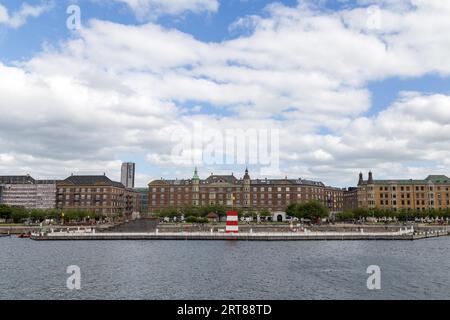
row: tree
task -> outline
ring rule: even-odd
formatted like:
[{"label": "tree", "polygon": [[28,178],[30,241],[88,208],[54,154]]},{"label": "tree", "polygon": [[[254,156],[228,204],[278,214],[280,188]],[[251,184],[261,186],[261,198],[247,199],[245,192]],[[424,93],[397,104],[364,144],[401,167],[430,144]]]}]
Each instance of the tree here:
[{"label": "tree", "polygon": [[29,218],[29,215],[28,211],[23,208],[17,207],[12,207],[11,217],[15,223],[18,223],[23,221],[24,220]]},{"label": "tree", "polygon": [[2,204],[0,204],[0,218],[7,220],[12,218],[12,214],[13,210],[12,208],[6,205]]},{"label": "tree", "polygon": [[295,217],[297,212],[297,204],[290,204],[286,209],[286,213],[288,216]]},{"label": "tree", "polygon": [[304,219],[317,220],[315,221],[325,218],[329,218],[330,213],[328,208],[325,205],[318,201],[311,201],[306,203],[298,204],[294,204],[294,206],[290,206],[286,209],[291,213],[289,214],[300,219]]},{"label": "tree", "polygon": [[353,210],[346,210],[346,211],[338,213],[337,212],[336,219],[339,221],[352,221],[356,218],[355,217]]},{"label": "tree", "polygon": [[266,219],[272,216],[271,212],[267,209],[262,209],[259,213],[260,217]]}]

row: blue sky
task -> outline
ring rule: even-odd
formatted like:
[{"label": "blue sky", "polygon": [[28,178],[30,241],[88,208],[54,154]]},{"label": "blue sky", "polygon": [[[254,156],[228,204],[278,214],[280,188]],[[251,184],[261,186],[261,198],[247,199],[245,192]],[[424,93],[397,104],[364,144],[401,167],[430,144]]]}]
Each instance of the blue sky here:
[{"label": "blue sky", "polygon": [[[409,127],[424,124],[422,136],[432,135],[432,131],[447,132],[445,100],[450,94],[449,69],[445,62],[447,42],[435,32],[447,27],[444,8],[435,12],[442,13],[444,19],[432,19],[430,28],[421,28],[419,21],[428,19],[429,10],[436,10],[435,1],[417,5],[414,0],[403,0],[398,2],[416,6],[400,8],[387,1],[383,5],[384,23],[379,32],[366,31],[361,19],[371,1],[328,1],[302,6],[295,0],[282,0],[275,2],[268,0],[192,0],[192,7],[172,12],[166,8],[156,15],[152,14],[152,5],[161,0],[149,0],[148,12],[140,17],[138,10],[127,5],[127,0],[106,1],[100,0],[60,1],[27,0],[26,4],[31,7],[47,6],[46,10],[34,16],[26,16],[21,26],[12,26],[12,18],[23,11],[25,2],[14,0],[0,0],[0,63],[11,68],[8,72],[22,72],[50,83],[56,74],[50,67],[52,59],[58,58],[56,64],[75,54],[72,47],[79,39],[89,43],[95,36],[99,43],[80,49],[85,57],[77,62],[81,69],[92,64],[99,68],[87,77],[85,73],[65,74],[61,71],[60,77],[83,84],[93,80],[108,83],[109,76],[135,94],[135,101],[154,101],[151,113],[157,112],[158,116],[144,114],[163,127],[156,132],[153,127],[122,128],[126,137],[132,137],[128,144],[112,142],[77,155],[62,148],[57,158],[70,154],[54,175],[62,175],[72,166],[81,173],[91,173],[104,167],[111,176],[117,177],[114,167],[121,161],[137,161],[140,186],[155,177],[182,178],[191,173],[193,165],[177,166],[165,162],[170,152],[164,130],[175,125],[188,128],[196,121],[203,121],[215,129],[229,126],[281,128],[281,173],[323,180],[327,183],[342,186],[350,185],[359,171],[378,170],[382,175],[421,176],[430,171],[444,173],[449,162],[441,161],[448,140],[422,141],[426,146],[434,146],[423,155],[414,137],[407,139],[407,130],[397,137],[389,128],[399,119],[410,119]],[[36,137],[36,151],[15,150],[5,138],[0,174],[24,170],[47,176],[52,174],[49,168],[54,167],[52,156],[44,157],[47,141],[67,146],[67,142],[51,137]],[[126,48],[129,56],[129,67],[106,48],[118,46],[111,26],[127,28],[137,36],[148,34],[148,49],[131,39]],[[80,6],[83,29],[80,33],[66,29],[67,7],[72,3]],[[242,172],[247,164],[200,165],[201,172]],[[327,38],[324,21],[346,21],[337,30],[331,29],[342,41]],[[106,113],[96,112],[94,116],[115,118],[131,116],[131,112],[110,113],[118,107],[110,105]],[[72,123],[72,119],[66,123],[67,130],[89,127],[90,123]],[[127,97],[117,97],[116,103],[122,108],[132,108]],[[392,23],[389,19],[396,15],[401,19],[407,17],[412,25]],[[50,120],[42,120],[40,129],[61,127]],[[145,87],[130,85],[131,79],[149,80]],[[218,9],[202,9],[197,4],[218,3]],[[152,37],[167,38],[167,45],[152,43]],[[168,77],[169,84],[155,87],[155,75],[164,83]],[[91,19],[112,23],[108,25],[90,25]],[[360,131],[361,140],[354,142],[351,133]],[[147,65],[139,50],[145,50],[150,57]],[[101,94],[103,89],[90,85],[85,88]],[[423,118],[423,109],[429,110],[434,119]],[[232,28],[239,19],[250,24]],[[52,113],[47,107],[41,116],[51,118]],[[164,55],[151,54],[165,51],[170,62],[164,61]],[[256,173],[261,165],[249,165]],[[264,62],[266,58],[273,59],[273,66]],[[327,39],[310,46],[314,39]],[[63,109],[70,115],[70,107],[58,106]],[[416,112],[417,116],[409,117],[408,110]],[[170,87],[170,81],[175,81],[179,87]],[[217,73],[216,68],[225,68],[224,73]],[[299,137],[292,141],[284,135]],[[295,27],[299,30],[298,44],[296,37]],[[99,166],[90,166],[97,158]],[[5,72],[0,82],[8,79]],[[419,33],[416,39],[409,32]],[[14,122],[21,117],[14,113]],[[308,37],[309,27],[314,37]],[[9,107],[0,103],[0,109]],[[350,165],[342,163],[353,159]],[[136,132],[142,135],[138,140]]]}]

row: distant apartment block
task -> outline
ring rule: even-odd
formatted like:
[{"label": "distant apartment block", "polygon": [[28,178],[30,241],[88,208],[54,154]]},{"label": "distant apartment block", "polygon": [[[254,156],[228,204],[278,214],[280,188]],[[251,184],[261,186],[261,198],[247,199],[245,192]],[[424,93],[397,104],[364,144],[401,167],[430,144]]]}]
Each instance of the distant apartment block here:
[{"label": "distant apartment block", "polygon": [[135,188],[134,190],[140,193],[140,213],[144,214],[148,214],[149,207],[148,206],[148,196],[149,196],[148,192],[148,188]]},{"label": "distant apartment block", "polygon": [[328,207],[332,213],[341,212],[343,209],[344,189],[329,187],[322,183],[310,180],[298,179],[251,179],[247,169],[244,177],[239,179],[233,175],[211,175],[202,181],[199,177],[196,169],[193,178],[181,180],[156,180],[149,183],[149,196],[148,203],[150,212],[154,213],[165,208],[181,208],[188,206],[222,205],[230,208],[260,211],[265,209],[274,212],[283,212],[290,203],[302,203],[314,200],[320,201]]},{"label": "distant apartment block", "polygon": [[100,176],[75,176],[73,175],[57,183],[57,208],[65,210],[75,209],[86,210],[107,216],[110,215],[121,215],[130,216],[139,212],[140,202],[139,192],[133,190],[125,187],[122,183],[110,180],[106,175]]},{"label": "distant apartment block", "polygon": [[123,163],[121,169],[121,183],[127,188],[134,188],[135,184],[135,163]]},{"label": "distant apartment block", "polygon": [[36,180],[27,174],[26,176],[0,176],[0,203],[11,206],[20,207],[28,209],[54,209],[56,205],[56,180]]},{"label": "distant apartment block", "polygon": [[358,188],[356,187],[352,187],[345,190],[344,191],[344,200],[343,207],[344,211],[348,210],[352,210],[358,208]]},{"label": "distant apartment block", "polygon": [[450,178],[444,175],[431,175],[423,180],[403,179],[381,180],[375,180],[371,171],[366,181],[361,173],[359,177],[358,188],[358,207],[371,209],[376,208],[380,209],[405,210],[416,210],[425,211],[431,209],[441,210],[450,208]]}]

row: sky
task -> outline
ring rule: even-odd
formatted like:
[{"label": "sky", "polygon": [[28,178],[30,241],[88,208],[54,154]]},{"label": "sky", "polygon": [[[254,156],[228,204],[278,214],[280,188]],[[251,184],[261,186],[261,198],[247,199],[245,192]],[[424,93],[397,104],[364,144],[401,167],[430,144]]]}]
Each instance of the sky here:
[{"label": "sky", "polygon": [[[338,187],[355,186],[360,172],[374,171],[374,178],[424,178],[430,174],[449,174],[450,152],[450,2],[441,0],[319,0],[226,0],[27,0],[0,0],[0,175],[30,174],[36,178],[63,179],[72,174],[107,174],[111,179],[120,180],[120,162],[137,162],[137,186],[145,186],[153,179],[191,178],[196,166],[202,179],[211,174],[232,174],[242,177],[247,166],[253,178],[278,177],[314,179]],[[249,144],[239,153],[241,142]],[[265,147],[270,157],[263,157]]]}]

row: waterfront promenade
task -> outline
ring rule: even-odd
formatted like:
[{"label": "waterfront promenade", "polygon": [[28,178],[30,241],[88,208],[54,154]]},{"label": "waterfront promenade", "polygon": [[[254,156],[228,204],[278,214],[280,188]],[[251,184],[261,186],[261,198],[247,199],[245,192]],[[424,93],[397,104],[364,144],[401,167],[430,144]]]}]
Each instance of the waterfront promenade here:
[{"label": "waterfront promenade", "polygon": [[175,233],[161,232],[157,231],[148,233],[98,233],[92,230],[77,230],[66,232],[34,233],[31,239],[39,241],[73,241],[104,240],[174,240],[183,241],[192,240],[215,241],[233,240],[238,241],[337,241],[366,240],[364,241],[385,240],[410,241],[435,237],[448,236],[450,230],[444,229],[426,232],[415,232],[413,228],[405,228],[395,232],[372,232],[368,233],[363,230],[359,232],[312,232],[307,230],[304,232],[248,232],[236,234],[230,234],[215,232],[179,232]]}]

